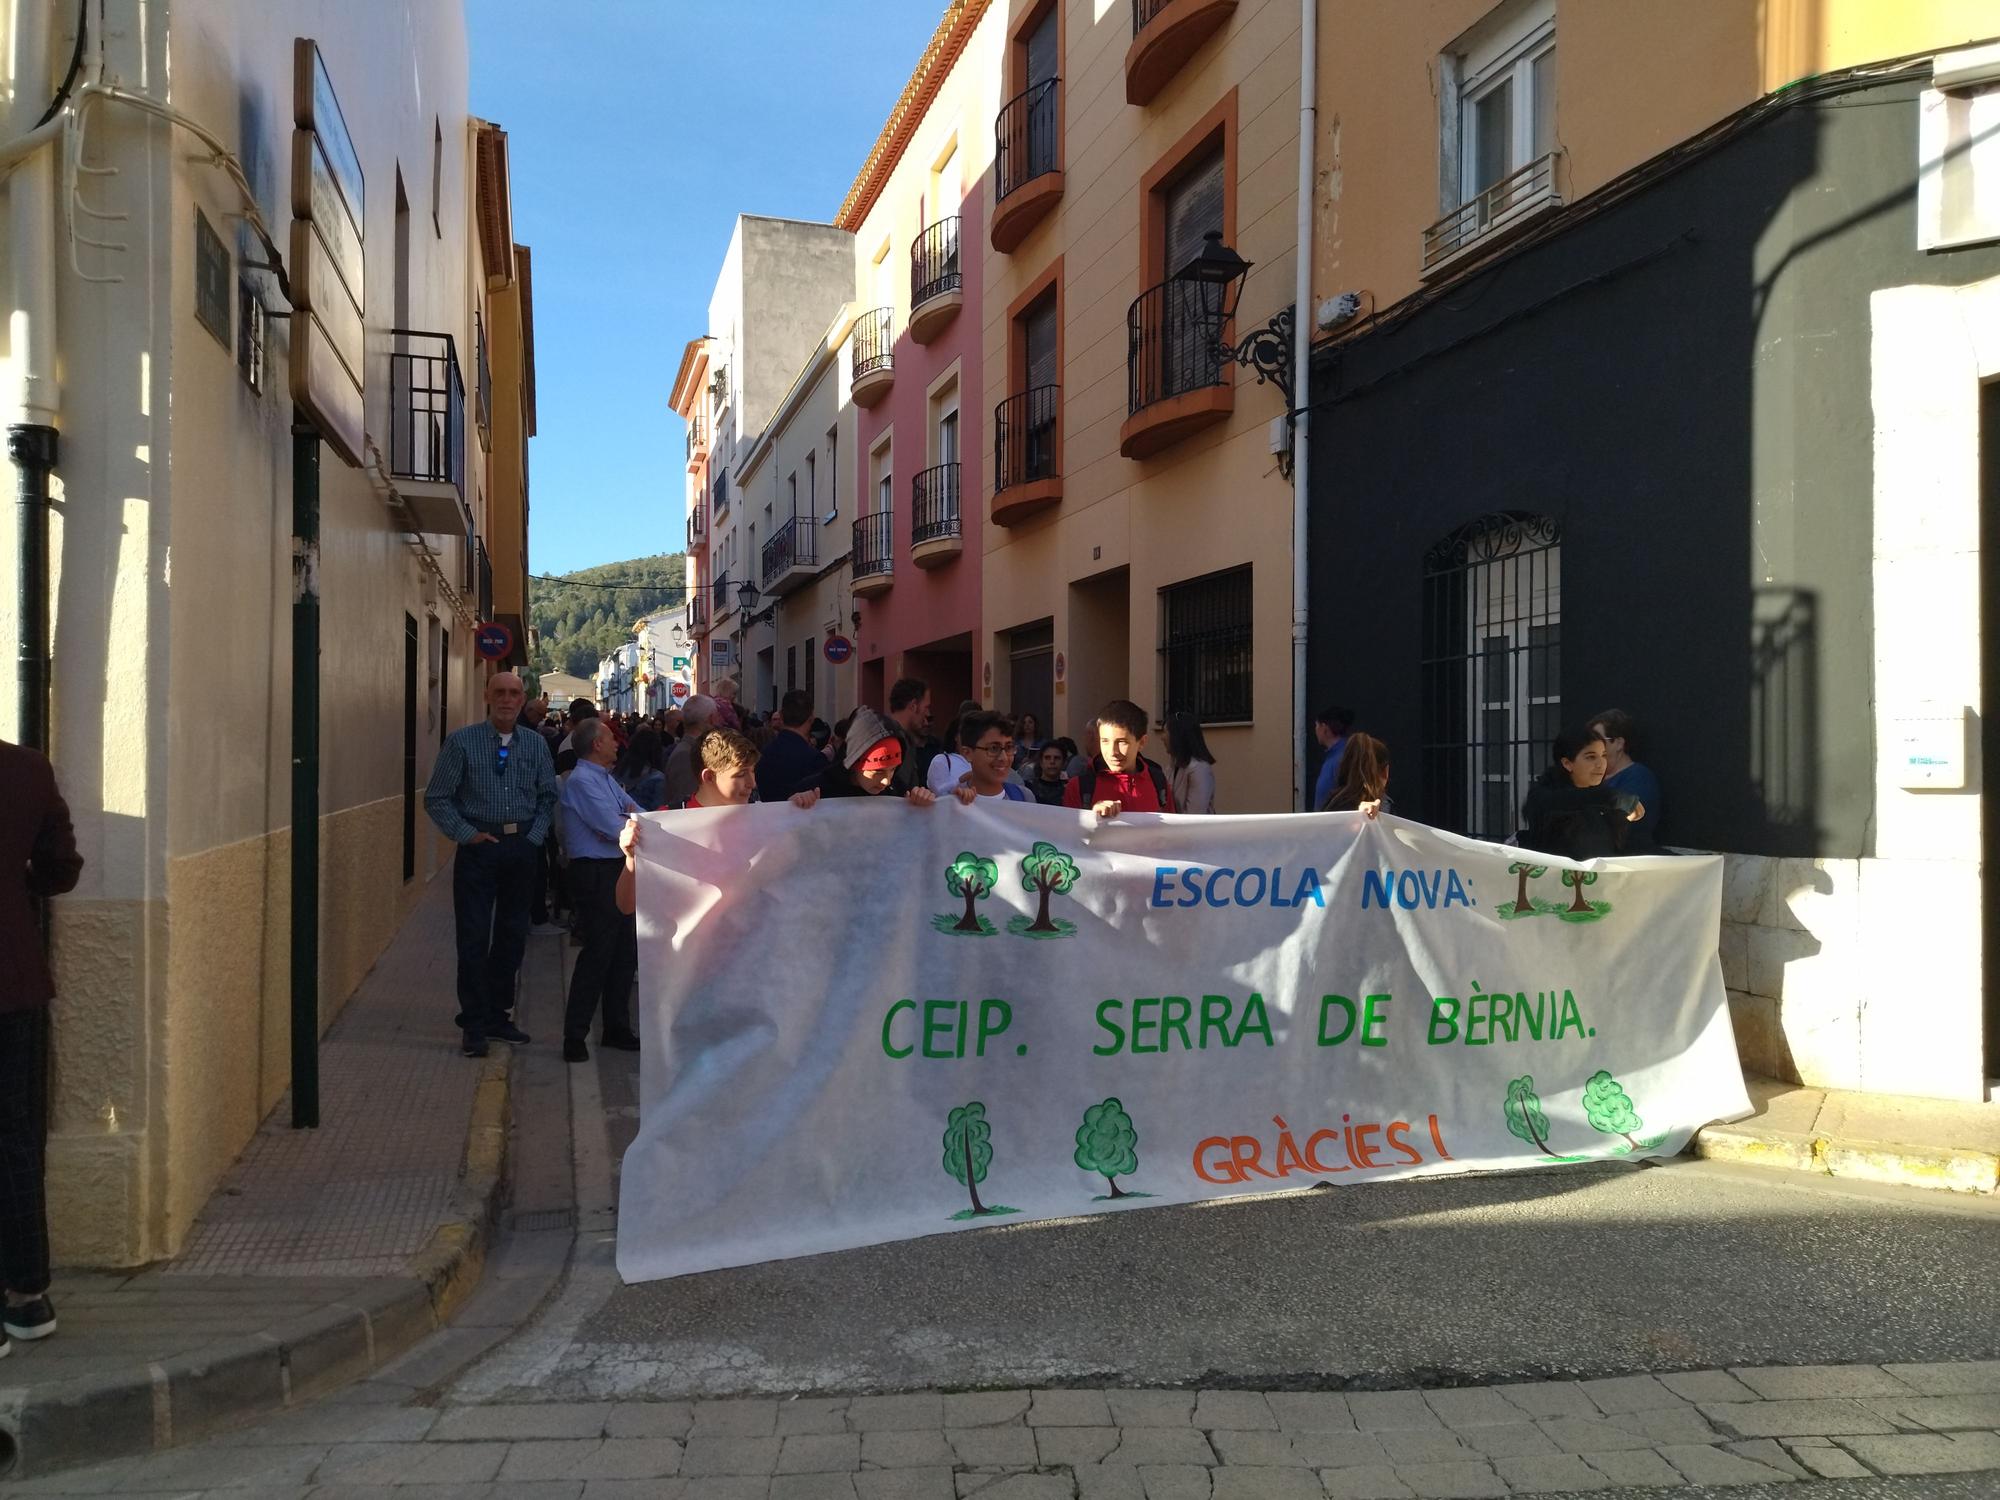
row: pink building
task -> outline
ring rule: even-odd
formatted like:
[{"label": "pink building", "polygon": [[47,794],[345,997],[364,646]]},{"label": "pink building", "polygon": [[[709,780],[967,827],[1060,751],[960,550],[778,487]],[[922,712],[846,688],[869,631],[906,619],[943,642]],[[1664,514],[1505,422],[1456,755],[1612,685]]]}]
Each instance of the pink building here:
[{"label": "pink building", "polygon": [[985,525],[978,458],[988,437],[982,375],[983,319],[978,271],[986,229],[981,194],[990,159],[1001,28],[985,0],[960,0],[947,11],[841,208],[836,224],[855,233],[857,314],[850,337],[851,396],[857,411],[852,587],[858,615],[859,699],[882,709],[894,680],[911,675],[930,683],[939,734],[963,698],[993,703],[993,666],[981,653],[981,541]]}]

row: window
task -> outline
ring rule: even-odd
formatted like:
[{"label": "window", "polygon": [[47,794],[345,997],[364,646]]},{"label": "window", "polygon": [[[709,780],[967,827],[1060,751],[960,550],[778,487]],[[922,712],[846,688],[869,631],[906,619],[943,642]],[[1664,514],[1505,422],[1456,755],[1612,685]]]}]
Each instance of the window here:
[{"label": "window", "polygon": [[826,511],[822,517],[823,522],[833,522],[838,516],[838,463],[839,441],[837,426],[829,429],[826,435],[826,443],[829,460],[829,493]]},{"label": "window", "polygon": [[960,460],[959,413],[954,407],[942,415],[937,424],[936,436],[937,450],[937,462],[941,465],[956,465]]},{"label": "window", "polygon": [[434,118],[434,135],[431,177],[431,213],[435,233],[438,238],[442,238],[441,219],[441,186],[443,143],[442,138],[441,119]]},{"label": "window", "polygon": [[1919,249],[1930,250],[2000,240],[2000,46],[1938,55],[1933,65],[1933,87],[1920,95],[1918,227]]},{"label": "window", "polygon": [[[807,483],[807,509],[805,513],[809,516],[818,514],[816,486],[816,453],[808,452],[805,456]],[[795,502],[794,510],[796,515],[797,511]]]},{"label": "window", "polygon": [[815,680],[816,672],[817,642],[809,635],[804,641],[801,647],[804,665],[804,675],[803,686],[808,698],[814,701],[815,711],[817,707]]},{"label": "window", "polygon": [[242,378],[253,392],[261,393],[264,387],[266,367],[266,310],[258,292],[249,283],[241,283],[238,289],[237,361]]},{"label": "window", "polygon": [[1497,23],[1483,23],[1477,36],[1456,54],[1456,71],[1457,160],[1447,165],[1447,208],[1469,203],[1505,178],[1555,151],[1555,24],[1552,6],[1541,4],[1503,12]]},{"label": "window", "polygon": [[1501,7],[1441,58],[1441,199],[1443,218],[1424,232],[1423,269],[1428,275],[1501,227],[1527,219],[1562,201],[1557,175],[1555,18],[1553,0],[1538,1]]},{"label": "window", "polygon": [[797,647],[787,646],[786,651],[786,692],[795,691],[798,685],[797,666]]},{"label": "window", "polygon": [[798,513],[798,478],[795,471],[788,476],[788,506],[789,514],[795,517]]},{"label": "window", "polygon": [[1518,831],[1519,810],[1532,778],[1545,766],[1561,717],[1559,525],[1548,517],[1510,512],[1480,517],[1438,542],[1425,557],[1421,760],[1426,816],[1440,826],[1496,841]]},{"label": "window", "polygon": [[232,282],[230,253],[203,214],[197,207],[195,215],[195,236],[196,314],[199,322],[214,335],[226,350],[232,348]]},{"label": "window", "polygon": [[1177,584],[1161,591],[1162,639],[1161,648],[1163,713],[1190,712],[1203,723],[1248,722],[1253,718],[1252,683],[1252,569],[1245,566]]}]

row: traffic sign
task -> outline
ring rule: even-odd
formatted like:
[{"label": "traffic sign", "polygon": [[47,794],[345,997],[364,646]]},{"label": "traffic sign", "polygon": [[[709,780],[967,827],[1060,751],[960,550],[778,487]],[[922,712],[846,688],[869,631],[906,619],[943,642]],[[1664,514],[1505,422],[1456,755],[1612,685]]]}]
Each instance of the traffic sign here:
[{"label": "traffic sign", "polygon": [[671,694],[676,700],[685,699],[690,695],[690,686],[686,681],[676,680],[671,683]]},{"label": "traffic sign", "polygon": [[823,647],[823,654],[828,662],[835,665],[843,664],[850,659],[854,651],[853,642],[845,636],[834,635],[827,638]]},{"label": "traffic sign", "polygon": [[508,626],[495,622],[483,622],[477,628],[474,635],[475,650],[483,660],[494,661],[503,660],[511,654],[514,643],[513,633]]}]

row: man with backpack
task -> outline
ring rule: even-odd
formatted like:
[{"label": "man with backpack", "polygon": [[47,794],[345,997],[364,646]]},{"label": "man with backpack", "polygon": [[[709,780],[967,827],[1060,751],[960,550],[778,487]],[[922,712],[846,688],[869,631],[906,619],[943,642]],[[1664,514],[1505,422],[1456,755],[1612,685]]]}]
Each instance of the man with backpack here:
[{"label": "man with backpack", "polygon": [[1070,779],[1065,788],[1063,806],[1078,809],[1089,807],[1099,818],[1112,818],[1125,811],[1174,813],[1175,809],[1167,777],[1160,766],[1142,755],[1149,720],[1144,710],[1128,700],[1112,700],[1096,719],[1100,765],[1094,764]]}]

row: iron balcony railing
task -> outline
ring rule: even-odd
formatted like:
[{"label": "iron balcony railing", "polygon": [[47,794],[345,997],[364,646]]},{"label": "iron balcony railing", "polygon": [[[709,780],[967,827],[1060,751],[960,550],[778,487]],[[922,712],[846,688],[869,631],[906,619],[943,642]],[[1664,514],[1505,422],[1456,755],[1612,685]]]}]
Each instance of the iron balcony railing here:
[{"label": "iron balcony railing", "polygon": [[995,178],[997,203],[1035,178],[1057,169],[1057,126],[1060,80],[1054,78],[1035,84],[1005,104],[995,119]]},{"label": "iron balcony railing", "polygon": [[1423,271],[1431,271],[1493,230],[1542,206],[1561,203],[1556,167],[1561,152],[1553,150],[1474,195],[1465,204],[1423,232]]},{"label": "iron balcony railing", "polygon": [[894,544],[892,510],[882,509],[858,518],[853,526],[852,567],[854,577],[888,576],[893,572]]},{"label": "iron balcony railing", "polygon": [[862,314],[857,318],[852,335],[853,363],[853,379],[858,380],[872,372],[892,368],[893,332],[892,322],[893,308],[881,307]]},{"label": "iron balcony railing", "polygon": [[710,595],[712,603],[712,618],[719,620],[734,607],[737,585],[726,571],[715,579],[710,588]]},{"label": "iron balcony railing", "polygon": [[686,609],[686,625],[690,632],[706,631],[709,619],[709,599],[698,588],[690,591]]},{"label": "iron balcony railing", "polygon": [[698,500],[689,514],[688,531],[690,538],[701,538],[705,533],[706,527],[705,506]]},{"label": "iron balcony railing", "polygon": [[391,353],[391,441],[390,466],[392,478],[453,485],[463,495],[464,443],[464,388],[451,335],[398,329],[391,332],[395,345]]},{"label": "iron balcony railing", "polygon": [[934,541],[959,538],[962,533],[960,502],[960,464],[953,462],[932,467],[917,474],[912,481],[912,546]]},{"label": "iron balcony railing", "polygon": [[996,492],[1058,476],[1057,433],[1060,409],[1061,388],[1052,384],[1031,389],[998,403],[994,412],[996,468]]},{"label": "iron balcony railing", "polygon": [[482,539],[476,542],[477,588],[477,613],[480,620],[489,622],[492,618],[494,576],[491,558]]},{"label": "iron balcony railing", "polygon": [[1132,0],[1131,6],[1133,35],[1137,37],[1173,0]]},{"label": "iron balcony railing", "polygon": [[719,518],[728,508],[730,502],[727,473],[716,473],[712,486],[712,510],[714,517]]},{"label": "iron balcony railing", "polygon": [[817,527],[810,517],[793,516],[762,547],[762,580],[767,587],[794,566],[816,566]]},{"label": "iron balcony railing", "polygon": [[706,419],[699,414],[688,417],[686,438],[687,456],[691,461],[698,452],[706,452],[708,448],[707,427]]},{"label": "iron balcony railing", "polygon": [[492,406],[492,384],[488,343],[481,313],[475,309],[476,375],[476,420],[482,433],[490,433]]},{"label": "iron balcony railing", "polygon": [[1203,312],[1202,284],[1175,277],[1142,293],[1128,308],[1128,412],[1134,414],[1156,402],[1228,382],[1229,362],[1215,322]]},{"label": "iron balcony railing", "polygon": [[961,290],[962,282],[959,242],[960,218],[952,217],[941,220],[925,229],[911,248],[911,311],[933,298]]}]

